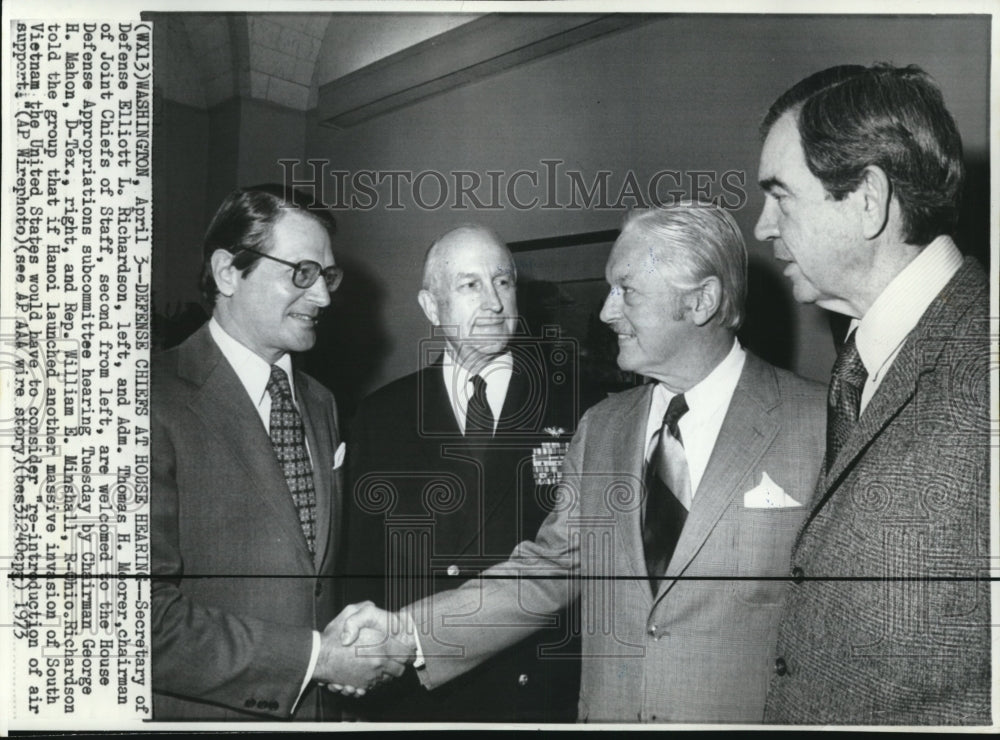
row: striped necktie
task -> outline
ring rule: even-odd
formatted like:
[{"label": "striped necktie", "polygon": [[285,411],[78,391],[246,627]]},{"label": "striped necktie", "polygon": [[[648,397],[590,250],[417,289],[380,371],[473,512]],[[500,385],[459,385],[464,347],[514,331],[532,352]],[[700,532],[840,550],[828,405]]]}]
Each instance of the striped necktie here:
[{"label": "striped necktie", "polygon": [[678,423],[680,419],[689,409],[682,393],[672,398],[665,413],[654,452],[648,464],[645,477],[646,491],[646,506],[643,527],[644,553],[653,596],[657,594],[660,579],[666,571],[684,525],[691,503],[691,492],[688,466]]}]

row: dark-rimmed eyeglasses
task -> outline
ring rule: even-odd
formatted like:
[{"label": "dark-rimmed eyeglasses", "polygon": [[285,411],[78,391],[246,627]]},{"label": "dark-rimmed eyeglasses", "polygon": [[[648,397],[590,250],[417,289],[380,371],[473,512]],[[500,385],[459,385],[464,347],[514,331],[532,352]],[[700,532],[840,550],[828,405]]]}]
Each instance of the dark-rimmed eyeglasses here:
[{"label": "dark-rimmed eyeglasses", "polygon": [[275,257],[255,249],[243,247],[240,251],[247,251],[293,268],[292,281],[294,286],[301,289],[308,289],[314,284],[321,274],[326,282],[328,291],[332,293],[338,289],[343,277],[343,268],[333,265],[324,268],[317,262],[310,260],[305,260],[295,263]]}]

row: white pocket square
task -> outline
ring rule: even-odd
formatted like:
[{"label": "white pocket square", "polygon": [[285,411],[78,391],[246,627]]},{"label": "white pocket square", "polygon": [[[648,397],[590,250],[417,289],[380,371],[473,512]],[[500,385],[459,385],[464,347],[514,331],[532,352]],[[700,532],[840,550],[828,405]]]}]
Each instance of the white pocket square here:
[{"label": "white pocket square", "polygon": [[335,470],[341,467],[343,464],[346,452],[346,446],[344,442],[341,442],[335,452],[334,462],[333,469]]},{"label": "white pocket square", "polygon": [[760,484],[744,494],[744,508],[787,508],[803,506],[790,496],[764,472]]}]

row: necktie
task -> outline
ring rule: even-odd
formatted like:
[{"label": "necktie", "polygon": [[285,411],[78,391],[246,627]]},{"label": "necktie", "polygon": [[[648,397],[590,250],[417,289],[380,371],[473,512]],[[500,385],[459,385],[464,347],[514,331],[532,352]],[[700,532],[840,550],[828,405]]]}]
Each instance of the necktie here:
[{"label": "necktie", "polygon": [[654,596],[658,590],[660,577],[665,573],[683,528],[691,502],[690,478],[678,422],[689,409],[682,393],[671,399],[663,419],[655,449],[647,467],[645,478],[647,496],[643,532],[644,551],[651,588]]},{"label": "necktie", "polygon": [[486,383],[479,374],[470,378],[474,388],[473,394],[470,398],[467,406],[465,430],[466,436],[473,435],[488,435],[492,436],[494,428],[494,420],[492,411],[489,406],[486,395]]},{"label": "necktie", "polygon": [[861,394],[868,375],[858,352],[855,340],[856,332],[852,332],[842,348],[833,367],[828,399],[829,406],[828,413],[826,461],[827,471],[832,467],[840,450],[858,419]]},{"label": "necktie", "polygon": [[272,366],[270,377],[266,389],[271,397],[270,423],[270,436],[275,455],[281,467],[298,514],[302,529],[311,552],[315,551],[315,518],[316,498],[311,464],[306,450],[304,432],[301,418],[292,400],[291,388],[285,372],[279,366]]}]

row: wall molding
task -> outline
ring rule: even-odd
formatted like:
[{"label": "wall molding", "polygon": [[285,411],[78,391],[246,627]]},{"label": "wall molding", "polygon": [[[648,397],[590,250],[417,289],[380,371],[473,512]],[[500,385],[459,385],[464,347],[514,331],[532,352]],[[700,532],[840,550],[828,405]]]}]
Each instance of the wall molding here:
[{"label": "wall molding", "polygon": [[466,84],[471,83],[585,42],[644,22],[657,16],[637,14],[490,14],[396,53],[319,87],[317,107],[320,124],[338,129],[351,127],[381,115]]}]

